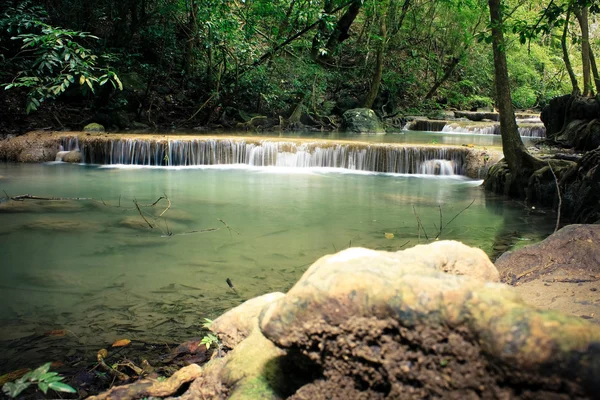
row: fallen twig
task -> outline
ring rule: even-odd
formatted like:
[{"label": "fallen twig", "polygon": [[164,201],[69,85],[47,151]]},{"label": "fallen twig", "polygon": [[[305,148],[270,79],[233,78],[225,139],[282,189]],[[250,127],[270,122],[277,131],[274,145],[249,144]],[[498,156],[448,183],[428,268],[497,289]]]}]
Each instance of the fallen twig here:
[{"label": "fallen twig", "polygon": [[11,199],[15,201],[34,200],[56,201],[60,201],[71,200],[76,201],[95,200],[91,198],[72,198],[50,197],[38,196],[27,194],[24,195],[21,195],[9,197]]}]

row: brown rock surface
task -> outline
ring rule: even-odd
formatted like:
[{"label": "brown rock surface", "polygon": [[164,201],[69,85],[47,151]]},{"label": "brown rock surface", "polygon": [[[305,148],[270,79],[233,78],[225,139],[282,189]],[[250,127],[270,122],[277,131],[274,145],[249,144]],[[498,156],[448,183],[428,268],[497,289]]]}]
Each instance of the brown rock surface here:
[{"label": "brown rock surface", "polygon": [[[531,309],[508,287],[463,276],[453,276],[439,272],[445,264],[444,258],[457,260],[457,271],[461,260],[456,248],[453,255],[447,250],[441,255],[441,246],[420,246],[397,254],[407,253],[401,262],[391,262],[386,255],[364,249],[351,249],[317,260],[283,299],[275,302],[263,311],[259,325],[264,335],[291,354],[302,354],[322,372],[321,377],[303,386],[295,395],[295,399],[352,398],[543,398],[551,394],[555,398],[590,398],[597,385],[591,371],[600,366],[597,344],[600,339],[600,329],[581,319]],[[584,354],[588,362],[580,362]]]},{"label": "brown rock surface", "polygon": [[562,280],[577,283],[600,280],[600,225],[568,225],[541,242],[515,251],[503,254],[496,262],[496,266],[502,277],[502,281],[512,284],[523,283],[542,278],[555,281]]},{"label": "brown rock surface", "polygon": [[526,302],[539,308],[556,310],[581,317],[600,324],[600,225],[568,225],[538,244],[528,246],[515,251],[504,254],[495,262],[503,282],[516,286],[516,290]]}]

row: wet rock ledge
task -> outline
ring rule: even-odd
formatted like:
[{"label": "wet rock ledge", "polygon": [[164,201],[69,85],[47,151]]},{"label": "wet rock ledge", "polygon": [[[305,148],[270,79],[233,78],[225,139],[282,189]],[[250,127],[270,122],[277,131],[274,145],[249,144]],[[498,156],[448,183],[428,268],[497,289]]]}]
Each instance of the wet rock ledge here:
[{"label": "wet rock ledge", "polygon": [[[441,241],[393,253],[353,248],[322,258],[312,265],[287,294],[273,293],[250,300],[220,317],[211,326],[227,352],[224,357],[214,359],[195,373],[193,381],[170,398],[189,399],[208,398],[226,399],[415,399],[432,398],[455,399],[595,399],[600,387],[600,327],[581,318],[535,309],[525,303],[511,287],[498,283],[498,271],[482,251],[451,241]],[[97,398],[124,398],[120,394],[132,395],[131,386],[113,389]],[[155,396],[148,383],[136,396]]]},{"label": "wet rock ledge", "polygon": [[[502,157],[502,153],[497,149],[461,146],[447,146],[420,144],[371,143],[358,141],[299,138],[285,138],[261,136],[250,137],[219,135],[170,135],[148,134],[110,134],[102,132],[49,132],[35,131],[22,136],[0,141],[0,161],[19,162],[45,162],[58,160],[67,162],[101,164],[111,160],[118,160],[122,158],[129,163],[135,160],[151,161],[153,165],[164,165],[165,160],[175,163],[179,161],[187,162],[194,157],[194,151],[206,145],[215,147],[214,152],[223,159],[216,163],[241,162],[234,154],[247,152],[245,145],[251,146],[276,148],[276,151],[295,152],[299,149],[312,153],[318,151],[336,152],[340,157],[335,157],[339,162],[351,164],[358,169],[362,169],[356,163],[369,164],[365,170],[376,172],[411,173],[422,173],[421,168],[433,163],[441,172],[442,168],[440,162],[448,162],[454,174],[464,175],[478,180],[485,177],[490,167]],[[169,151],[173,151],[172,157],[165,156]],[[179,155],[186,160],[176,160]],[[342,168],[346,165],[334,165]]]}]

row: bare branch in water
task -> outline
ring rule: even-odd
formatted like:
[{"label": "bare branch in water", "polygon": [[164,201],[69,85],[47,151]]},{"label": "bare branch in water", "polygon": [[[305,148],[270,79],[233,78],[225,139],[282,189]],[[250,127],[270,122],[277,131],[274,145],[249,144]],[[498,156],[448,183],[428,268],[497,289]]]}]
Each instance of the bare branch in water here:
[{"label": "bare branch in water", "polygon": [[15,201],[34,200],[57,201],[63,201],[67,200],[78,201],[95,200],[92,198],[68,198],[54,197],[38,196],[27,194],[23,195],[21,195],[9,197],[11,199]]},{"label": "bare branch in water", "polygon": [[414,205],[412,205],[413,211],[414,214],[418,223],[419,233],[419,238],[420,236],[420,229],[422,229],[426,239],[429,240],[428,236],[422,223],[420,218],[415,209]]},{"label": "bare branch in water", "polygon": [[224,220],[220,219],[218,219],[218,221],[225,225],[225,226],[228,230],[230,234],[230,237],[232,237],[231,231],[232,233],[232,231],[240,235],[240,233],[229,226]]},{"label": "bare branch in water", "polygon": [[[445,228],[456,219],[459,215],[465,211],[473,205],[475,201],[475,199],[473,199],[471,203],[459,212],[444,226],[440,226],[440,228],[439,232],[435,238],[436,239],[438,239],[442,233],[443,229]],[[440,221],[442,217],[441,216],[441,205],[440,208]]]},{"label": "bare branch in water", "polygon": [[403,248],[405,246],[409,243],[410,243],[410,240],[407,241],[403,244],[400,246],[399,247],[399,248]]},{"label": "bare branch in water", "polygon": [[[136,209],[139,214],[150,229],[154,229],[159,226],[156,222],[161,218],[164,218],[166,230],[160,237],[167,237],[187,235],[191,234],[213,232],[223,228],[209,228],[200,230],[196,230],[180,233],[174,233],[169,229],[167,221],[164,216],[168,210],[172,207],[172,202],[165,193],[151,204],[140,204],[135,198],[133,201],[135,207],[121,207],[121,196],[119,196],[118,205],[112,205],[108,203],[102,198],[99,200],[92,198],[78,198],[43,196],[39,196],[28,194],[14,196],[10,196],[7,192],[3,190],[7,201],[13,200],[14,201],[36,200],[53,201],[90,201],[99,203],[109,208],[118,208],[124,211],[130,211]],[[146,216],[142,208],[149,208],[154,207],[162,200],[167,200],[167,205],[158,216],[154,217]],[[228,230],[231,237],[233,232],[239,235],[241,234],[231,227],[222,219],[218,219]],[[148,218],[154,218],[155,225],[151,223]]]},{"label": "bare branch in water", "polygon": [[138,204],[137,200],[134,199],[133,202],[135,205],[140,215],[152,230],[155,227],[151,224],[150,223],[143,214],[141,210],[139,205]]}]

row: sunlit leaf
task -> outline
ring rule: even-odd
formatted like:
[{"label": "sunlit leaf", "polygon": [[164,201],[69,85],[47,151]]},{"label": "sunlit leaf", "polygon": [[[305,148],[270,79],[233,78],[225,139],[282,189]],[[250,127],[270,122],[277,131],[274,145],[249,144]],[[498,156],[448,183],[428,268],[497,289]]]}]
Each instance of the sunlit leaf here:
[{"label": "sunlit leaf", "polygon": [[44,394],[48,394],[47,393],[49,387],[48,383],[42,382],[38,383],[38,385],[40,389]]},{"label": "sunlit leaf", "polygon": [[385,233],[384,235],[386,239],[392,239],[394,238],[394,234],[392,233]]},{"label": "sunlit leaf", "polygon": [[131,340],[127,339],[122,339],[115,341],[112,345],[112,347],[123,347],[129,345],[131,342]]},{"label": "sunlit leaf", "polygon": [[64,383],[60,382],[52,382],[48,384],[49,388],[50,388],[56,391],[71,393],[76,393],[76,390],[72,387]]}]

